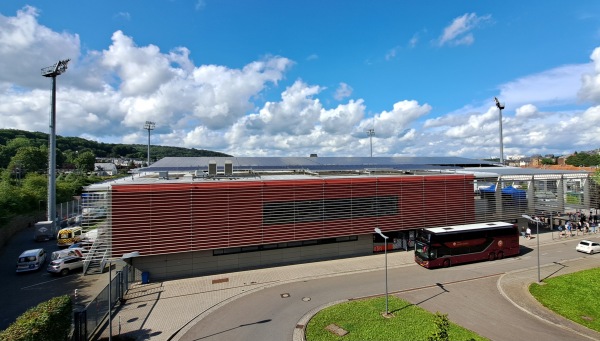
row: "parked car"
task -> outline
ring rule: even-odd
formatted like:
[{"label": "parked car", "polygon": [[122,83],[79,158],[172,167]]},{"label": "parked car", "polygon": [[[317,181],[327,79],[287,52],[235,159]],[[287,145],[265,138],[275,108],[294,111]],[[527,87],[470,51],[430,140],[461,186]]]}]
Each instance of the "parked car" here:
[{"label": "parked car", "polygon": [[576,251],[592,254],[600,252],[600,243],[586,240],[583,240],[579,242],[579,243],[576,247]]},{"label": "parked car", "polygon": [[87,251],[84,250],[79,248],[70,248],[66,249],[52,252],[51,255],[50,259],[51,261],[71,256],[84,257],[84,251],[85,251],[87,255]]},{"label": "parked car", "polygon": [[16,272],[18,273],[22,272],[39,270],[42,267],[46,260],[46,251],[42,248],[38,248],[25,251],[20,255],[17,261],[16,268]]},{"label": "parked car", "polygon": [[59,274],[63,276],[68,274],[70,272],[83,268],[83,258],[75,256],[70,256],[63,258],[54,260],[47,266],[47,271],[54,274]]}]

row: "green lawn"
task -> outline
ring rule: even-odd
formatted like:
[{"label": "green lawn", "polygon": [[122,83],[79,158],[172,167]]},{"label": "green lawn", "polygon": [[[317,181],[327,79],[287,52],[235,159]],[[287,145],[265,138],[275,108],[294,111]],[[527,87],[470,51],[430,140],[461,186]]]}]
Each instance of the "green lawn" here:
[{"label": "green lawn", "polygon": [[541,303],[548,308],[561,315],[575,322],[597,331],[600,332],[600,307],[598,295],[599,288],[600,268],[596,268],[575,273],[552,278],[544,280],[545,284],[541,285],[535,283],[531,285],[529,289],[532,295]]},{"label": "green lawn", "polygon": [[[345,302],[322,310],[311,319],[306,328],[306,337],[307,341],[348,340],[364,341],[371,340],[383,341],[388,340],[409,340],[413,341],[426,340],[437,330],[435,324],[435,315],[417,306],[393,296],[389,296],[388,303],[389,311],[393,314],[393,318],[384,318],[381,313],[385,311],[385,297]],[[449,330],[449,340],[488,340],[471,331],[451,323]],[[343,337],[337,336],[324,328],[333,323],[349,332]]]}]

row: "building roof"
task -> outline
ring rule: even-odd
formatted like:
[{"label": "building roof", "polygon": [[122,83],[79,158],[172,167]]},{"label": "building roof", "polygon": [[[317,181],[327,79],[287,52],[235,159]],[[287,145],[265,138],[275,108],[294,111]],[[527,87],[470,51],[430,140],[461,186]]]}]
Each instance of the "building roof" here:
[{"label": "building roof", "polygon": [[453,169],[468,167],[491,167],[498,166],[495,162],[457,157],[166,157],[139,171],[146,172],[173,171],[193,171],[197,170],[206,171],[210,162],[216,162],[217,167],[222,168],[227,160],[231,162],[234,169],[241,170],[286,170],[299,169],[315,171],[327,171],[378,169],[382,168],[398,170],[421,170],[430,169],[434,170]]}]

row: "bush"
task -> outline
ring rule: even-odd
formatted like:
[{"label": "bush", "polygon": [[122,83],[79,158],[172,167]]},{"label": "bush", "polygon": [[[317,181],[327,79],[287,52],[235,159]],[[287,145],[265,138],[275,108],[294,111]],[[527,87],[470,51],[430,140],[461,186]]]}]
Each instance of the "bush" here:
[{"label": "bush", "polygon": [[72,323],[72,303],[71,298],[67,295],[57,297],[53,298],[34,307],[28,310],[20,316],[5,330],[0,333],[0,340],[5,341],[60,341],[67,340],[69,336]]}]

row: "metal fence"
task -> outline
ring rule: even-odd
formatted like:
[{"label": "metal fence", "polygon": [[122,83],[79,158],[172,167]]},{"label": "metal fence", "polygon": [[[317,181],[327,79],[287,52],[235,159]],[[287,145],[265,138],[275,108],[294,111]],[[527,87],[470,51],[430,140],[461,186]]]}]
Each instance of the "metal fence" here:
[{"label": "metal fence", "polygon": [[108,320],[109,307],[112,316],[124,298],[127,291],[134,282],[141,278],[141,272],[129,265],[125,265],[119,270],[113,273],[114,277],[111,275],[111,282],[89,303],[83,307],[76,307],[74,314],[74,329],[72,341],[85,341],[99,338],[100,333],[107,324]]}]

